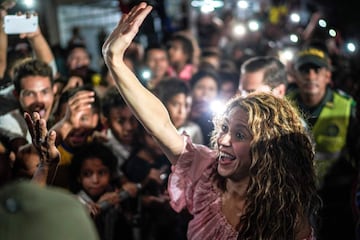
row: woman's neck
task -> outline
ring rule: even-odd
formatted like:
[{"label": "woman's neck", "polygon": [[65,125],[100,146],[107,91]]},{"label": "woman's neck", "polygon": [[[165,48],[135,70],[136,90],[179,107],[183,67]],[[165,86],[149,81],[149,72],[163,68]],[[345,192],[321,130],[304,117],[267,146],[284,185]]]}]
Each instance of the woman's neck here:
[{"label": "woman's neck", "polygon": [[249,180],[250,179],[246,178],[239,181],[235,181],[228,179],[227,178],[226,185],[226,192],[231,196],[235,198],[245,198]]}]

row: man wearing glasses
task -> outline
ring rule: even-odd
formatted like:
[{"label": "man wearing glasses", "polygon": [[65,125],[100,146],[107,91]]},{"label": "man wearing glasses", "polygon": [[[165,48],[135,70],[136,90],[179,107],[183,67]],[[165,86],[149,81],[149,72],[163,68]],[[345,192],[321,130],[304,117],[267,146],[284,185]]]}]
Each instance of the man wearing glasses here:
[{"label": "man wearing glasses", "polygon": [[320,239],[355,239],[355,224],[358,218],[355,203],[354,186],[356,186],[358,173],[357,169],[358,151],[356,147],[359,141],[358,136],[358,125],[356,117],[356,102],[352,97],[340,91],[331,88],[332,74],[331,61],[325,48],[318,44],[314,44],[299,50],[297,57],[294,63],[295,73],[295,79],[297,88],[286,95],[293,100],[303,114],[313,135],[316,144],[315,155],[315,167],[318,179],[318,189],[323,201],[323,207],[321,210],[321,221],[319,225],[319,229]]}]

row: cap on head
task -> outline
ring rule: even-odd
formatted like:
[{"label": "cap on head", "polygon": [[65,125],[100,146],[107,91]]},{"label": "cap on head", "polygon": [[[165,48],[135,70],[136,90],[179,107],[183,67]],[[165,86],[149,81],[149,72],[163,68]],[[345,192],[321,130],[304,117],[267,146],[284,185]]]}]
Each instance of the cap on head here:
[{"label": "cap on head", "polygon": [[19,239],[49,239],[53,240],[74,239],[89,239],[94,240],[99,239],[94,225],[86,209],[76,198],[64,190],[51,187],[42,187],[29,181],[19,181],[3,186],[0,192],[0,235],[2,240]]},{"label": "cap on head", "polygon": [[308,47],[301,50],[297,53],[297,57],[294,65],[296,69],[298,69],[302,66],[306,64],[313,64],[320,67],[331,68],[330,65],[330,60],[328,54],[324,51],[318,48],[314,47]]}]

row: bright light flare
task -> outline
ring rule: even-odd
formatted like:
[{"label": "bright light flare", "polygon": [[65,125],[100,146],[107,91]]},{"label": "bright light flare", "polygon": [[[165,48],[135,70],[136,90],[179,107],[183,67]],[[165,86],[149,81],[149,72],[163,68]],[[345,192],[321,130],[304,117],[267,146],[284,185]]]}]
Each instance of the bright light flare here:
[{"label": "bright light flare", "polygon": [[300,15],[297,13],[292,13],[290,16],[290,21],[294,23],[299,23],[301,19]]},{"label": "bright light flare", "polygon": [[35,4],[34,0],[23,0],[23,4],[28,8],[33,8]]},{"label": "bright light flare", "polygon": [[239,37],[241,37],[245,35],[247,31],[246,28],[246,26],[244,24],[240,23],[239,23],[235,25],[233,29],[233,32],[234,36]]},{"label": "bright light flare", "polygon": [[318,24],[320,27],[325,28],[327,27],[327,23],[325,19],[319,19]]},{"label": "bright light flare", "polygon": [[291,34],[289,37],[291,42],[293,43],[297,43],[299,41],[299,37],[295,34]]},{"label": "bright light flare", "polygon": [[249,3],[247,1],[241,0],[237,2],[237,4],[238,8],[243,9],[245,9],[249,8]]},{"label": "bright light flare", "polygon": [[201,5],[200,11],[205,14],[213,12],[215,10],[213,6],[209,5],[203,5],[202,7]]},{"label": "bright light flare", "polygon": [[200,10],[203,11],[207,11],[207,13],[210,9],[214,9],[212,11],[216,8],[220,8],[224,6],[224,2],[221,0],[194,0],[191,2],[191,6],[202,9]]},{"label": "bright light flare", "polygon": [[355,43],[353,42],[348,42],[346,45],[346,50],[351,53],[353,53],[357,51],[357,47]]},{"label": "bright light flare", "polygon": [[215,114],[222,114],[225,110],[225,106],[224,102],[223,102],[219,100],[215,100],[210,103],[210,108],[214,115]]},{"label": "bright light flare", "polygon": [[259,30],[260,26],[259,22],[255,20],[252,20],[248,22],[248,27],[251,32],[254,32]]},{"label": "bright light flare", "polygon": [[329,29],[328,34],[329,32],[329,36],[334,37],[332,38],[336,37],[337,33],[335,29]]},{"label": "bright light flare", "polygon": [[292,61],[294,58],[295,54],[295,50],[291,48],[286,48],[280,51],[279,52],[279,57],[280,61],[284,63],[285,64]]}]

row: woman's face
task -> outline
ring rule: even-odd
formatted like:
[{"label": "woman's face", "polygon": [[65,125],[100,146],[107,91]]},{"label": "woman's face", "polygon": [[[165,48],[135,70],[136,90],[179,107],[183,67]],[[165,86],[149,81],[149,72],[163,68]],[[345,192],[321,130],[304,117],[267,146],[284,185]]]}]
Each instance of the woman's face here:
[{"label": "woman's face", "polygon": [[252,140],[252,136],[250,131],[248,127],[248,117],[247,113],[237,107],[230,111],[229,115],[225,118],[221,125],[221,130],[218,137],[217,142],[219,150],[218,172],[221,176],[229,178],[235,181],[240,181],[247,180],[249,175],[249,169],[251,164],[250,151],[250,141]]},{"label": "woman's face", "polygon": [[81,167],[80,172],[79,181],[85,191],[92,197],[98,197],[103,194],[110,183],[110,172],[107,166],[105,166],[101,160],[97,158],[89,158],[84,160]]},{"label": "woman's face", "polygon": [[200,102],[211,102],[211,101],[216,99],[218,92],[218,87],[217,83],[215,79],[209,76],[206,76],[199,80],[194,86],[192,90],[193,100],[195,103]]}]

